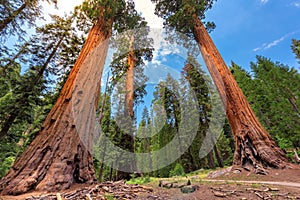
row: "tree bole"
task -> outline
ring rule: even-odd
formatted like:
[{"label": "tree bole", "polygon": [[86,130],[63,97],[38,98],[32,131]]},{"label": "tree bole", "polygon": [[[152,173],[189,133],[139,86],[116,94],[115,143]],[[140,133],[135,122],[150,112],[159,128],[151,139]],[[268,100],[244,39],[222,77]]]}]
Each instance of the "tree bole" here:
[{"label": "tree bole", "polygon": [[[82,121],[88,128],[85,133],[81,133],[76,123],[76,113],[74,113],[74,105],[78,99],[78,95],[76,91],[80,91],[88,93],[92,100],[96,102],[100,92],[100,81],[107,51],[108,45],[108,39],[111,33],[111,29],[113,20],[103,19],[104,7],[99,18],[94,24],[75,64],[56,102],[44,122],[42,128],[33,141],[27,148],[15,163],[9,172],[0,182],[0,190],[2,194],[9,194],[16,195],[25,193],[31,190],[50,191],[56,191],[69,188],[75,183],[91,183],[96,181],[93,164],[93,159],[89,148],[91,144],[84,141],[83,137],[90,137],[86,140],[89,142],[91,136],[89,131],[94,128],[90,122],[90,118],[94,116],[83,115]],[[100,45],[101,43],[101,49],[92,61],[87,60],[94,49]],[[96,110],[95,105],[87,104],[82,112]],[[94,85],[90,86],[92,80]],[[88,64],[95,65],[88,67]],[[99,71],[94,75],[94,71]]]},{"label": "tree bole", "polygon": [[213,42],[201,21],[196,15],[193,16],[194,22],[194,26],[193,31],[195,39],[199,45],[200,51],[203,57],[207,67],[217,88],[225,108],[227,117],[234,136],[236,149],[235,150],[233,164],[236,165],[245,166],[249,165],[255,168],[255,169],[263,167],[285,168],[287,165],[287,159],[283,151],[277,147],[274,141],[258,120],[248,102],[242,91],[239,87],[233,76],[230,72]]}]

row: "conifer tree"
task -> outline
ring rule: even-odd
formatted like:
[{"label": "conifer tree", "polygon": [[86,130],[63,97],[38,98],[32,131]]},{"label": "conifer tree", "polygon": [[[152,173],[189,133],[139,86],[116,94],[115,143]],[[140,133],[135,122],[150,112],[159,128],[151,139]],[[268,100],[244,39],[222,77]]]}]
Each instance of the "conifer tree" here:
[{"label": "conifer tree", "polygon": [[[35,23],[36,19],[41,18],[42,13],[42,9],[39,0],[19,0],[15,1],[9,0],[5,0],[1,2],[0,7],[0,14],[1,12],[0,21],[0,38],[3,39],[11,35],[16,35],[21,38],[23,38],[23,34],[27,33],[24,30],[24,25],[35,26]],[[52,2],[56,4],[58,2],[55,0],[47,1],[47,3]]]},{"label": "conifer tree", "polygon": [[299,61],[300,64],[300,40],[293,39],[292,42],[292,43],[291,47],[293,52],[296,56],[296,57]]},{"label": "conifer tree", "polygon": [[[108,1],[84,1],[81,7],[82,15],[88,18],[94,23],[91,29],[84,45],[64,85],[56,102],[47,116],[43,124],[42,128],[33,141],[19,158],[6,176],[0,182],[0,190],[4,194],[19,194],[24,193],[32,189],[47,191],[52,191],[66,189],[77,183],[91,183],[96,180],[91,153],[92,144],[90,142],[94,128],[95,107],[94,103],[98,100],[101,76],[108,46],[108,39],[111,35],[112,31],[112,27],[120,27],[120,16],[126,14],[126,4],[123,0],[117,1]],[[82,106],[74,109],[73,104],[82,100]],[[76,119],[79,115],[79,113],[83,114],[80,123]],[[97,62],[98,68],[92,65]],[[83,96],[87,97],[84,102]],[[92,54],[97,52],[98,56]],[[77,92],[73,92],[75,88]]]},{"label": "conifer tree", "polygon": [[53,22],[37,29],[35,35],[31,37],[32,38],[19,48],[20,50],[13,57],[11,61],[6,62],[4,67],[8,67],[14,63],[12,62],[19,62],[25,69],[28,65],[28,69],[20,78],[19,86],[11,90],[15,99],[5,108],[7,111],[5,115],[1,115],[0,132],[0,139],[7,135],[10,128],[18,117],[24,119],[28,116],[36,103],[37,105],[41,96],[46,92],[47,84],[55,83],[48,77],[55,76],[62,76],[70,69],[64,68],[63,63],[70,61],[70,59],[66,60],[59,55],[62,53],[66,53],[69,51],[65,46],[73,40],[77,41],[77,44],[73,43],[74,50],[76,49],[76,45],[80,45],[80,40],[75,34],[74,28],[71,27],[72,22],[71,17],[64,19],[57,16],[52,16]]},{"label": "conifer tree", "polygon": [[254,168],[255,173],[266,173],[264,167],[286,168],[287,164],[287,160],[284,152],[277,147],[274,141],[258,120],[238,85],[234,79],[209,35],[207,29],[215,26],[209,22],[203,24],[202,21],[205,17],[205,12],[212,7],[214,0],[191,1],[187,0],[180,1],[176,0],[171,1],[161,0],[152,0],[156,5],[156,14],[164,19],[164,26],[170,29],[178,31],[187,35],[198,44],[202,56],[218,90],[224,106],[226,110],[226,114],[234,136],[236,147],[234,157],[233,164],[241,166],[247,169]]}]

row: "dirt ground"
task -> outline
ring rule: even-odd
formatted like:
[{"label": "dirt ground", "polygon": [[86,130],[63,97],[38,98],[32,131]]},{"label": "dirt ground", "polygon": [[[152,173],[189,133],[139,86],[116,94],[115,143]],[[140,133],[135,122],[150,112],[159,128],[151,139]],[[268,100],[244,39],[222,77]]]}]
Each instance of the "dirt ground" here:
[{"label": "dirt ground", "polygon": [[294,164],[293,169],[278,170],[274,169],[268,169],[268,175],[260,175],[238,168],[224,169],[213,173],[218,175],[218,177],[201,179],[199,180],[195,177],[190,177],[192,185],[196,185],[200,187],[194,193],[184,194],[177,188],[160,188],[154,185],[151,186],[155,190],[149,194],[143,194],[139,196],[139,199],[157,199],[180,200],[191,200],[195,199],[199,200],[224,199],[240,200],[269,199],[300,199],[300,167]]},{"label": "dirt ground", "polygon": [[[278,170],[269,170],[269,175],[259,175],[237,168],[225,169],[220,170],[216,172],[211,173],[210,176],[217,174],[217,177],[209,178],[198,177],[197,175],[182,179],[178,181],[183,183],[189,179],[193,187],[193,184],[197,189],[195,192],[187,194],[182,193],[180,188],[166,188],[158,187],[158,183],[154,182],[144,185],[146,187],[150,187],[154,190],[152,191],[135,192],[134,198],[112,198],[115,199],[135,199],[156,200],[160,200],[164,199],[169,200],[206,200],[223,199],[238,200],[283,199],[300,199],[300,167],[296,165],[292,169]],[[39,193],[35,192],[17,196],[0,196],[0,200],[23,200],[29,197],[43,195],[46,193]],[[67,191],[77,190],[84,186],[79,185]],[[112,199],[111,197],[115,195],[113,190],[111,196],[108,198],[97,198],[90,198],[93,199]]]}]

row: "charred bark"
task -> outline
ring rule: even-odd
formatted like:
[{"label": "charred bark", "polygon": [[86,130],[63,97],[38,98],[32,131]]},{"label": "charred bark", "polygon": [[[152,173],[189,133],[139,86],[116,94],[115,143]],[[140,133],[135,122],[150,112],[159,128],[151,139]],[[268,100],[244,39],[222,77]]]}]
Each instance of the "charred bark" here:
[{"label": "charred bark", "polygon": [[[79,95],[74,92],[76,87],[80,87],[80,94],[84,93],[90,95],[90,99],[96,102],[99,95],[100,80],[99,76],[102,72],[107,51],[108,45],[107,39],[110,35],[113,20],[103,19],[104,8],[102,8],[102,13],[91,29],[85,44],[57,100],[44,122],[41,130],[29,146],[15,163],[9,172],[0,182],[0,191],[4,194],[11,194],[15,195],[27,192],[32,189],[44,191],[55,191],[69,188],[73,183],[91,183],[96,181],[93,165],[93,161],[89,146],[84,142],[81,133],[78,129],[73,108],[74,104],[81,99],[73,99],[75,95]],[[94,127],[90,126],[91,116],[85,116],[81,119],[83,123],[87,124],[86,137],[92,137],[89,133]],[[88,59],[94,49],[101,44],[101,49],[91,62],[94,66],[87,65],[89,61]],[[92,110],[96,109],[93,104],[86,104],[86,110]],[[87,83],[97,82],[97,85],[92,87]],[[99,70],[98,74],[93,76],[94,71],[90,70]],[[77,81],[79,74],[81,79]],[[99,68],[94,67],[99,65]]]},{"label": "charred bark", "polygon": [[235,150],[233,164],[236,165],[245,166],[249,165],[257,169],[261,169],[265,167],[283,168],[287,167],[287,159],[283,151],[277,147],[274,141],[260,123],[246,99],[242,91],[239,87],[233,76],[230,72],[213,42],[201,21],[196,14],[193,15],[194,23],[193,31],[195,39],[199,46],[202,55],[220,95],[226,110],[226,114],[235,139]]}]

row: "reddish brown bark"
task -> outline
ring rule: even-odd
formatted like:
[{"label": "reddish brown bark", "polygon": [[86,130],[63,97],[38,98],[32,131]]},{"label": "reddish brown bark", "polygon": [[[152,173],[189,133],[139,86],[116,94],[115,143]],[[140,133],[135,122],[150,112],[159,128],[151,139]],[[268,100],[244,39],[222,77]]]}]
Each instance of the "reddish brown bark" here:
[{"label": "reddish brown bark", "polygon": [[221,56],[201,21],[195,14],[194,16],[194,27],[193,31],[195,39],[199,46],[202,55],[209,71],[218,90],[226,110],[226,114],[234,136],[236,149],[235,149],[233,165],[252,166],[258,171],[262,169],[262,166],[268,166],[278,168],[283,168],[287,166],[287,160],[283,151],[277,147],[273,140],[258,120],[249,104],[230,71],[227,67]]},{"label": "reddish brown bark", "polygon": [[132,35],[130,39],[129,53],[128,56],[128,68],[126,72],[126,76],[125,87],[126,89],[125,102],[126,107],[125,110],[129,109],[128,110],[129,116],[130,116],[132,120],[134,116],[133,108],[134,98],[134,71],[135,59],[134,61],[135,55],[133,49],[134,35]]},{"label": "reddish brown bark", "polygon": [[[99,76],[95,77],[92,70],[98,70],[101,75],[102,72],[108,46],[108,39],[110,35],[113,20],[103,19],[102,14],[91,29],[85,44],[59,96],[57,101],[51,110],[43,124],[42,129],[30,145],[15,163],[9,172],[0,182],[0,191],[4,194],[19,194],[27,192],[32,189],[44,191],[55,191],[69,188],[73,183],[90,183],[96,181],[91,154],[89,150],[91,144],[83,140],[84,137],[92,137],[89,131],[94,128],[90,124],[89,116],[83,115],[81,119],[83,124],[87,124],[88,128],[85,133],[77,131],[83,127],[77,127],[76,118],[76,109],[74,112],[74,104],[81,100],[80,95],[87,93],[93,101],[97,101],[100,90],[99,89],[100,85]],[[94,105],[88,103],[82,112],[84,113],[95,110]],[[101,44],[101,49],[92,57],[96,60],[89,60],[94,49]],[[98,81],[92,88],[89,83],[94,81]],[[105,9],[101,9],[103,14]]]}]

